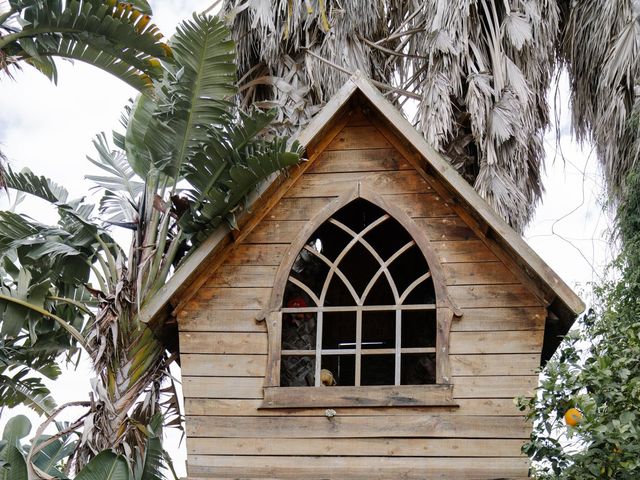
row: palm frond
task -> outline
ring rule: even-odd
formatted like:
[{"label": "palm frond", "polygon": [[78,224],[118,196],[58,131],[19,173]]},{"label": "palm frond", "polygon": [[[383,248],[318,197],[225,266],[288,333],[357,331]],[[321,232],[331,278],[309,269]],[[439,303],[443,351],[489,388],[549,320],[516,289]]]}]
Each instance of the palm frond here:
[{"label": "palm frond", "polygon": [[[347,78],[345,72],[359,71],[388,87],[392,100],[400,106],[407,103],[401,91],[421,100],[410,103],[417,127],[434,147],[446,155],[465,178],[517,229],[522,229],[530,217],[542,191],[540,174],[544,156],[542,138],[549,121],[546,94],[556,63],[556,45],[560,13],[556,2],[530,1],[498,2],[491,0],[457,0],[422,3],[387,0],[380,2],[352,1],[348,2],[328,1],[324,10],[318,1],[293,4],[284,0],[257,2],[226,0],[223,5],[238,45],[240,89],[243,104],[278,109],[276,131],[293,135],[308,123],[318,108],[332,96]],[[525,200],[511,203],[523,191]]]},{"label": "palm frond", "polygon": [[68,196],[68,192],[64,187],[55,183],[46,177],[33,174],[27,167],[20,172],[15,172],[7,165],[4,175],[4,185],[8,188],[28,194],[32,195],[54,204],[67,202]]},{"label": "palm frond", "polygon": [[144,183],[134,171],[128,161],[125,152],[119,150],[111,149],[104,134],[101,134],[92,142],[98,154],[98,159],[87,157],[90,162],[105,171],[108,175],[89,175],[85,177],[96,183],[97,187],[104,189],[104,193],[100,201],[99,210],[106,222],[113,223],[131,223],[136,221],[137,213],[136,206],[141,196],[144,192]]},{"label": "palm frond", "polygon": [[11,408],[21,405],[28,407],[40,415],[48,415],[53,411],[56,405],[49,391],[39,378],[28,376],[30,368],[23,368],[9,374],[6,372],[0,374],[0,408],[6,407]]},{"label": "palm frond", "polygon": [[275,172],[297,163],[300,157],[297,144],[289,150],[285,140],[274,140],[270,142],[255,139],[257,134],[267,126],[273,115],[256,112],[252,115],[241,115],[242,121],[226,130],[218,130],[200,155],[196,155],[185,168],[184,178],[189,182],[191,188],[185,190],[191,200],[189,212],[180,218],[179,225],[189,237],[195,235],[195,240],[199,242],[237,207],[240,201],[260,182]]},{"label": "palm frond", "polygon": [[[175,58],[180,69],[170,75],[168,87],[157,103],[161,108],[156,110],[153,120],[149,123],[144,137],[146,144],[150,146],[154,166],[171,177],[175,177],[194,148],[206,141],[208,132],[212,125],[219,125],[226,122],[226,117],[230,104],[225,100],[235,93],[235,65],[233,61],[233,42],[228,40],[228,31],[219,19],[212,17],[194,15],[193,20],[183,22],[172,39],[171,44],[175,52]],[[148,119],[148,115],[143,115],[142,120]],[[135,114],[131,120],[137,120]]]},{"label": "palm frond", "polygon": [[172,52],[163,42],[158,29],[150,20],[148,3],[140,1],[137,5],[97,0],[70,0],[65,2],[9,1],[11,9],[2,23],[3,28],[12,23],[20,26],[0,38],[0,50],[5,58],[14,63],[22,61],[28,62],[52,79],[56,79],[56,68],[52,58],[57,56],[84,61],[111,73],[138,89],[149,93],[153,91],[152,78],[157,78],[163,73],[158,58],[169,58]]}]

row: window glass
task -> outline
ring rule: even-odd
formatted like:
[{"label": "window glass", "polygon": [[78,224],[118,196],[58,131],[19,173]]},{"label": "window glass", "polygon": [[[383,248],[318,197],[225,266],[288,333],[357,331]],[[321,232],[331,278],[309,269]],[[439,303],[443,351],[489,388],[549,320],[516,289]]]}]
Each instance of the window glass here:
[{"label": "window glass", "polygon": [[402,225],[378,207],[360,198],[342,208],[315,231],[294,262],[285,290],[283,300],[281,386],[320,386],[417,385],[436,382],[435,351],[437,333],[434,285],[424,255]]}]

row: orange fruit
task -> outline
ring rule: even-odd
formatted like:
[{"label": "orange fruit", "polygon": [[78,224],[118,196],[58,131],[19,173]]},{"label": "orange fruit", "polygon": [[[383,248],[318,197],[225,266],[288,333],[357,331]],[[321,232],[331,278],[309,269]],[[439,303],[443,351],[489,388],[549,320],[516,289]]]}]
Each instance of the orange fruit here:
[{"label": "orange fruit", "polygon": [[583,420],[583,414],[576,408],[571,408],[565,412],[564,418],[567,425],[574,427]]}]

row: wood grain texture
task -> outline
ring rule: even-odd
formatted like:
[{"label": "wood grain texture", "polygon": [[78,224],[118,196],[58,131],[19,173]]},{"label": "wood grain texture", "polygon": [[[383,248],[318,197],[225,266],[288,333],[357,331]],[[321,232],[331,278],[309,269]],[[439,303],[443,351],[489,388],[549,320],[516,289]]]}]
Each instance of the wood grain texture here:
[{"label": "wood grain texture", "polygon": [[[521,417],[522,413],[516,407],[511,398],[475,399],[456,398],[457,407],[403,407],[335,408],[338,416],[396,416],[435,415],[494,416],[508,417],[513,416]],[[257,399],[233,399],[191,398],[186,397],[185,402],[185,411],[187,415],[208,416],[272,416],[276,417],[285,416],[289,417],[300,416],[314,416],[326,418],[326,408],[265,409],[260,408],[263,402]]]},{"label": "wood grain texture", "polygon": [[496,376],[503,375],[507,376],[516,375],[536,375],[539,368],[540,362],[539,354],[532,353],[530,354],[488,354],[466,355],[450,355],[451,372],[453,376],[478,376],[481,382],[483,376]]},{"label": "wood grain texture", "polygon": [[460,241],[477,240],[477,237],[470,227],[461,219],[457,217],[429,218],[418,218],[414,219],[417,225],[423,230],[430,241]]},{"label": "wood grain texture", "polygon": [[[385,388],[368,388],[360,394],[342,395],[337,389],[326,389],[322,387],[296,387],[305,390],[304,394],[296,394],[294,387],[276,387],[263,390],[265,382],[263,377],[227,377],[183,376],[185,396],[192,398],[217,398],[262,399],[265,394],[263,407],[300,408],[310,408],[315,405],[320,405],[325,408],[344,407],[358,407],[371,406],[375,407],[396,406],[444,406],[457,404],[451,398],[449,393],[445,396],[427,386],[416,388],[410,386],[388,387],[399,392],[394,398],[384,394]],[[521,395],[526,396],[534,389],[538,381],[537,375],[521,376],[453,377],[453,399],[464,398],[513,398]],[[286,390],[290,390],[288,397]]]},{"label": "wood grain texture", "polygon": [[533,331],[504,331],[482,332],[473,332],[461,331],[451,332],[450,349],[450,354],[508,354],[525,353],[540,354],[544,333],[543,329]]},{"label": "wood grain texture", "polygon": [[513,417],[494,417],[451,415],[430,415],[412,416],[335,417],[331,418],[311,417],[234,417],[212,416],[191,416],[186,419],[187,435],[191,437],[233,437],[276,438],[349,438],[353,437],[368,438],[402,437],[447,438],[511,438],[524,439],[528,438],[530,426],[523,418]]},{"label": "wood grain texture", "polygon": [[180,349],[181,353],[199,353],[238,354],[267,354],[267,333],[231,332],[180,332]]},{"label": "wood grain texture", "polygon": [[273,221],[296,220],[308,221],[311,219],[337,197],[312,197],[284,198],[266,215],[265,219]]},{"label": "wood grain texture", "polygon": [[237,354],[233,355],[215,354],[187,354],[185,353],[181,355],[181,372],[183,377],[192,376],[218,376],[241,377],[264,377],[266,372],[267,355],[253,355]]},{"label": "wood grain texture", "polygon": [[371,172],[375,171],[408,170],[413,168],[399,152],[393,148],[389,149],[374,149],[366,148],[361,150],[339,150],[331,151],[325,150],[314,164],[309,170],[309,173],[333,173],[366,171]]},{"label": "wood grain texture", "polygon": [[246,243],[256,243],[260,244],[267,243],[284,243],[289,244],[294,241],[299,232],[307,225],[307,221],[286,221],[288,220],[276,221],[265,220],[246,238]]},{"label": "wood grain texture", "polygon": [[544,330],[545,323],[547,312],[544,307],[511,307],[507,308],[466,308],[462,310],[463,314],[462,318],[454,320],[452,327],[452,331],[485,331],[508,330]]},{"label": "wood grain texture", "polygon": [[272,287],[277,267],[273,266],[241,265],[221,265],[207,282],[207,287]]},{"label": "wood grain texture", "polygon": [[388,149],[392,146],[380,133],[374,126],[359,126],[355,127],[347,126],[342,129],[325,149],[324,151],[341,150],[381,149]]},{"label": "wood grain texture", "polygon": [[190,455],[205,455],[209,454],[226,455],[261,455],[332,456],[371,456],[394,457],[494,457],[498,451],[505,457],[517,457],[522,458],[521,449],[523,442],[517,439],[495,439],[403,438],[386,439],[380,438],[315,438],[302,441],[298,439],[254,438],[246,437],[242,438],[187,438],[187,450]]},{"label": "wood grain texture", "polygon": [[212,287],[204,286],[199,290],[197,296],[189,303],[199,304],[198,308],[228,310],[260,310],[266,306],[271,290],[271,288],[265,287],[238,287],[234,288],[222,287]]},{"label": "wood grain texture", "polygon": [[386,385],[381,385],[376,387],[356,386],[358,387],[340,386],[330,388],[320,387],[269,387],[264,389],[264,408],[292,408],[303,407],[308,408],[319,405],[329,408],[340,407],[351,407],[374,406],[380,407],[393,406],[455,406],[452,397],[452,387],[448,385],[404,385],[400,386]]},{"label": "wood grain texture", "polygon": [[517,283],[517,279],[505,266],[502,262],[485,262],[480,264],[476,263],[448,263],[443,265],[443,271],[447,285],[487,285],[510,284]]},{"label": "wood grain texture", "polygon": [[367,126],[372,124],[368,116],[364,114],[360,108],[355,108],[357,109],[353,110],[347,124],[349,126]]},{"label": "wood grain texture", "polygon": [[409,193],[428,193],[432,190],[428,183],[413,170],[406,170],[402,171],[378,172],[325,173],[321,174],[306,174],[285,194],[285,198],[296,197],[316,197],[339,196],[355,186],[360,182],[364,185],[383,195]]},{"label": "wood grain texture", "polygon": [[[539,354],[532,353],[530,354],[491,354],[451,355],[450,360],[453,376],[488,376],[535,375],[539,365]],[[266,355],[218,354],[185,354],[181,355],[182,376],[223,376],[246,377],[264,377],[266,370]]]},{"label": "wood grain texture", "polygon": [[[184,398],[233,398],[256,399],[262,398],[262,386],[264,382],[264,378],[246,377],[182,377]],[[208,436],[211,434],[205,432],[202,436]]]},{"label": "wood grain texture", "polygon": [[512,399],[519,396],[530,396],[538,384],[538,375],[530,375],[528,376],[488,376],[478,377],[474,376],[462,377],[453,377],[454,389],[454,398],[508,398]]},{"label": "wood grain texture", "polygon": [[528,469],[528,460],[524,458],[457,458],[453,461],[447,458],[383,457],[336,457],[216,456],[193,455],[189,459],[188,467],[189,479],[199,475],[220,478],[263,478],[325,480],[330,477],[348,480],[377,479],[399,479],[426,480],[448,478],[464,480],[487,480],[499,477],[513,479],[518,477],[526,478]]},{"label": "wood grain texture", "polygon": [[459,241],[437,241],[432,240],[430,243],[431,248],[435,251],[441,263],[478,262],[496,261],[498,260],[494,253],[481,241],[477,240]]},{"label": "wood grain texture", "polygon": [[227,265],[251,265],[278,266],[287,250],[289,245],[283,244],[248,244],[244,243],[237,246],[226,258],[224,264]]},{"label": "wood grain texture", "polygon": [[190,332],[202,331],[209,332],[266,332],[266,327],[264,322],[255,319],[262,312],[259,310],[210,310],[197,305],[197,308],[190,310],[183,310],[178,317],[179,331]]},{"label": "wood grain texture", "polygon": [[448,287],[448,292],[456,304],[461,308],[498,307],[527,307],[544,306],[541,300],[534,295],[528,288],[521,284],[512,284],[510,285],[492,285],[488,286],[484,285],[462,286],[453,285]]},{"label": "wood grain texture", "polygon": [[397,194],[385,195],[385,200],[396,205],[404,211],[412,218],[437,217],[447,217],[456,215],[452,209],[450,204],[445,201],[442,197],[435,193],[408,193],[406,194]]}]

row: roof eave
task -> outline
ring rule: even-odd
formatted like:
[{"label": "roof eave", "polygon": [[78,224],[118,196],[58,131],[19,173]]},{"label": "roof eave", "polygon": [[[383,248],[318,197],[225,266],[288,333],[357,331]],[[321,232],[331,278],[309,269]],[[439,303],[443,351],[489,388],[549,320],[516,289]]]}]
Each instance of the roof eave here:
[{"label": "roof eave", "polygon": [[[357,91],[361,92],[371,103],[394,127],[428,162],[444,183],[464,199],[488,225],[496,236],[512,247],[517,254],[542,282],[556,294],[557,298],[576,317],[585,310],[585,305],[573,291],[531,248],[485,201],[472,187],[450,164],[447,160],[428,144],[424,138],[379,91],[357,72],[356,72],[308,125],[294,140],[306,148],[321,134],[323,130],[339,113]],[[228,226],[222,224],[207,240],[190,254],[165,285],[140,309],[139,316],[141,321],[148,322],[155,318],[180,292],[183,286],[196,276],[201,264],[216,251],[216,247],[226,238],[230,231]],[[250,211],[251,207],[283,174],[274,174],[250,195],[245,212]]]}]

